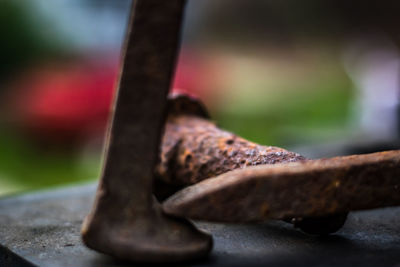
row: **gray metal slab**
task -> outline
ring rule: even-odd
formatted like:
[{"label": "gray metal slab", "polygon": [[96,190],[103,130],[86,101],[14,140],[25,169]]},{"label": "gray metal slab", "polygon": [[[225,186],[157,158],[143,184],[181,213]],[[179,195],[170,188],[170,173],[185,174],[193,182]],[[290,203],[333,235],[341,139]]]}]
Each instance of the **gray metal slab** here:
[{"label": "gray metal slab", "polygon": [[[326,237],[312,237],[292,228],[289,224],[276,221],[255,225],[231,225],[204,223],[195,223],[201,228],[211,233],[214,238],[214,250],[208,258],[200,262],[187,263],[181,266],[319,266],[355,266],[359,265],[376,266],[400,266],[400,208],[388,208],[370,211],[355,212],[350,215],[345,225],[337,234]],[[79,236],[81,223],[92,203],[95,192],[95,185],[88,185],[11,197],[0,199],[0,266],[129,266],[130,264],[116,261],[108,257],[90,250],[83,246]]]}]

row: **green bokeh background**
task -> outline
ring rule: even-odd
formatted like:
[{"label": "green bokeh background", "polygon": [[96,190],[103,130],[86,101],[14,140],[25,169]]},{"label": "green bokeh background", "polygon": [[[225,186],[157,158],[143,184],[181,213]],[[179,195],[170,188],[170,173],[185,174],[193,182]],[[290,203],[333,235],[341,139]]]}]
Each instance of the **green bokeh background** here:
[{"label": "green bokeh background", "polygon": [[[224,85],[225,94],[218,104],[210,107],[213,117],[221,127],[256,142],[267,145],[289,146],[301,143],[323,142],[345,136],[353,129],[350,124],[351,108],[354,97],[354,87],[344,71],[337,44],[326,39],[319,42],[301,39],[299,47],[265,47],[251,44],[252,40],[235,39],[232,51],[225,56],[234,62],[228,71],[230,75]],[[66,150],[62,148],[44,149],[6,121],[12,114],[3,111],[0,116],[0,195],[14,194],[18,192],[92,181],[99,177],[102,156],[100,147],[94,152],[83,155],[74,150]],[[62,36],[57,36],[57,29],[43,29],[43,24],[50,25],[43,17],[31,13],[28,2],[5,0],[0,2],[0,34],[3,39],[0,45],[1,56],[0,73],[0,101],[6,92],[8,82],[13,80],[27,67],[51,60],[62,60],[65,56],[77,52],[70,51]],[[210,43],[217,43],[215,51],[224,54],[235,38],[230,37],[226,43],[218,39],[208,39]],[[269,61],[268,56],[273,56],[273,60]],[[295,38],[291,43],[297,43]]]}]

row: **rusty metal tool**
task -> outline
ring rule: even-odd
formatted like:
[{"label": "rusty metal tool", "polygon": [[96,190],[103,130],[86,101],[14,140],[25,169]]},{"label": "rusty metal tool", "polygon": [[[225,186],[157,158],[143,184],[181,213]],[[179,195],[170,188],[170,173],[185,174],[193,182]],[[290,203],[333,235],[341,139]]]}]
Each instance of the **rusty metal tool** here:
[{"label": "rusty metal tool", "polygon": [[164,211],[169,214],[202,220],[222,222],[259,222],[268,219],[281,219],[318,217],[344,213],[350,211],[400,205],[400,151],[388,151],[370,154],[341,157],[284,164],[264,165],[235,170],[190,186],[175,194],[164,202]]},{"label": "rusty metal tool", "polygon": [[[294,162],[307,160],[302,156],[278,147],[264,146],[258,145],[239,137],[232,133],[220,129],[212,122],[204,105],[196,98],[180,94],[175,94],[169,97],[168,106],[168,118],[162,144],[161,155],[161,160],[156,171],[155,194],[161,201],[180,189],[187,186],[232,170],[244,168],[250,166]],[[301,217],[284,219],[291,224],[307,233],[317,235],[323,235],[335,232],[344,225],[348,212],[319,217]]]},{"label": "rusty metal tool", "polygon": [[163,214],[160,206],[153,196],[153,186],[154,170],[159,158],[159,148],[162,131],[164,125],[167,96],[174,70],[185,0],[137,0],[133,10],[125,47],[124,57],[112,123],[108,133],[106,148],[106,158],[93,209],[84,222],[82,229],[82,239],[88,247],[124,260],[147,262],[173,262],[197,258],[207,255],[212,246],[212,240],[210,236],[198,230],[187,220],[168,217]]},{"label": "rusty metal tool", "polygon": [[161,159],[156,171],[156,196],[162,199],[172,194],[174,190],[197,183],[205,179],[216,176],[235,169],[264,164],[286,163],[306,160],[306,158],[296,153],[277,147],[259,145],[244,139],[232,133],[220,129],[211,121],[207,112],[203,105],[198,99],[181,94],[175,94],[169,97],[168,108],[168,117],[162,144],[161,153]]},{"label": "rusty metal tool", "polygon": [[[257,222],[269,219],[281,219],[292,222],[306,232],[318,234],[324,234],[336,231],[343,225],[348,211],[389,206],[400,204],[400,151],[396,151],[320,160],[308,160],[298,154],[276,147],[262,146],[255,144],[226,131],[221,130],[210,120],[202,104],[194,99],[183,96],[179,96],[169,100],[169,115],[162,146],[161,162],[157,170],[157,176],[161,185],[172,185],[171,190],[194,184],[169,198],[164,204],[164,210],[169,214],[203,220],[223,222]],[[165,198],[164,191],[159,191],[160,196]]]}]

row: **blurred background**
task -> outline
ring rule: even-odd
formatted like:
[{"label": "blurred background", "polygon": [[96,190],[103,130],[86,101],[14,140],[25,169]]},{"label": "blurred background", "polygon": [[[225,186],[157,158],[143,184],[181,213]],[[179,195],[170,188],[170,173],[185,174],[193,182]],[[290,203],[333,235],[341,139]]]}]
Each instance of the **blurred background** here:
[{"label": "blurred background", "polygon": [[[313,158],[384,150],[398,147],[399,128],[400,58],[399,52],[400,32],[398,13],[400,1],[375,1],[316,0],[300,1],[255,0],[249,1],[207,0],[193,1],[188,4],[181,54],[173,88],[183,90],[199,96],[206,104],[216,122],[222,127],[260,144],[282,146]],[[24,191],[96,180],[100,171],[104,133],[110,108],[120,57],[120,50],[127,23],[131,0],[24,0],[1,0],[0,8],[0,196]]]}]

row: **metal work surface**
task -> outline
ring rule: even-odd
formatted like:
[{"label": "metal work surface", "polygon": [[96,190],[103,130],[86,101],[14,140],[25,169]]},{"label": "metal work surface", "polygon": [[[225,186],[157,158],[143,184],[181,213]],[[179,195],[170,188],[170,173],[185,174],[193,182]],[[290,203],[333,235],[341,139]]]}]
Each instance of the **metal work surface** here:
[{"label": "metal work surface", "polygon": [[[185,266],[254,266],[262,265],[279,266],[352,266],[356,265],[379,266],[400,266],[400,208],[388,208],[376,210],[350,213],[347,222],[337,234],[322,238],[307,235],[295,229],[289,224],[279,221],[272,221],[264,224],[234,225],[203,223],[195,223],[199,228],[212,233],[214,240],[214,248],[209,257],[202,261],[185,264]],[[28,266],[32,265],[45,266],[141,266],[116,261],[111,258],[87,249],[82,243],[80,237],[80,227],[83,219],[91,207],[95,190],[95,185],[89,185],[36,193],[0,199],[0,266]]]}]

